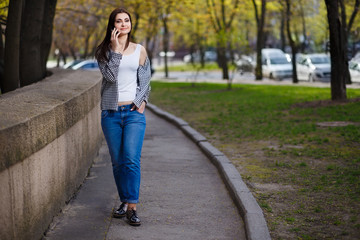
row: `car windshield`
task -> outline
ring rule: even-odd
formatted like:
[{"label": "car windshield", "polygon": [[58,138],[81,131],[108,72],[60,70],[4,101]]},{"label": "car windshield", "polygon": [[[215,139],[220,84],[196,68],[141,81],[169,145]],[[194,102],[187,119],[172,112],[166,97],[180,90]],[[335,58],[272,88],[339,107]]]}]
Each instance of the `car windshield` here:
[{"label": "car windshield", "polygon": [[276,64],[274,65],[279,64],[287,64],[289,63],[286,58],[271,58],[270,61],[271,64]]},{"label": "car windshield", "polygon": [[312,63],[315,64],[326,64],[330,63],[330,59],[327,57],[312,57],[310,58]]}]

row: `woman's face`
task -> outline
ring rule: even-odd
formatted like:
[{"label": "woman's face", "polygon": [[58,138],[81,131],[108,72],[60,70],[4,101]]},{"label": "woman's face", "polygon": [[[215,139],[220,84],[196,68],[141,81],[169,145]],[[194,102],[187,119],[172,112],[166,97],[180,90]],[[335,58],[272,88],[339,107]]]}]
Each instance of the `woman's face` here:
[{"label": "woman's face", "polygon": [[114,25],[120,33],[120,35],[124,35],[129,33],[131,30],[131,24],[130,17],[125,13],[118,13],[115,18],[115,21]]}]

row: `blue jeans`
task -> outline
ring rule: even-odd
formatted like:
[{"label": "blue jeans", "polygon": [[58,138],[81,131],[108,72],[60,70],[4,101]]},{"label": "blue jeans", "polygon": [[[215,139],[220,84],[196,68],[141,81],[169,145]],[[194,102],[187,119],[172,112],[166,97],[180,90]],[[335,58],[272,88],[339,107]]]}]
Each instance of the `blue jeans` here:
[{"label": "blue jeans", "polygon": [[118,106],[118,111],[107,110],[103,110],[101,114],[101,125],[109,150],[113,168],[113,173],[121,202],[134,203],[138,203],[139,199],[140,179],[140,165],[141,151],[145,132],[146,122],[145,115],[135,110],[131,111],[132,105]]}]

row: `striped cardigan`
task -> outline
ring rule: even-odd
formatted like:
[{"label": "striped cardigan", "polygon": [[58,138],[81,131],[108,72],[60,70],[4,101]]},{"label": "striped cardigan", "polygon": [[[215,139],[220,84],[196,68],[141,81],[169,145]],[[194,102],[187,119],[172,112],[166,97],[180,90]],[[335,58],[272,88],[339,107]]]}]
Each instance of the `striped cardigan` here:
[{"label": "striped cardigan", "polygon": [[[113,110],[117,111],[118,107],[118,88],[117,79],[119,67],[122,58],[122,54],[111,51],[110,50],[108,55],[109,61],[107,62],[98,62],[100,70],[103,76],[101,90],[101,110]],[[150,62],[148,58],[146,58],[144,65],[139,65],[137,72],[137,83],[136,96],[133,102],[136,105],[139,109],[143,101],[147,103],[151,88],[150,86],[151,72]]]}]

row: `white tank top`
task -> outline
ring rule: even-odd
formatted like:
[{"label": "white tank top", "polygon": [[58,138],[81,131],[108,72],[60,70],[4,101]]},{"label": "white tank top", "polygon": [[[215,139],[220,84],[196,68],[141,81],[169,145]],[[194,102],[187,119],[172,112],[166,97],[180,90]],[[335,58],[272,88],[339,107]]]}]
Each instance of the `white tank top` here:
[{"label": "white tank top", "polygon": [[119,68],[118,77],[118,102],[132,101],[134,100],[136,96],[137,80],[137,70],[139,66],[140,54],[140,44],[137,44],[135,50],[132,54],[128,55],[123,55],[122,58]]}]

